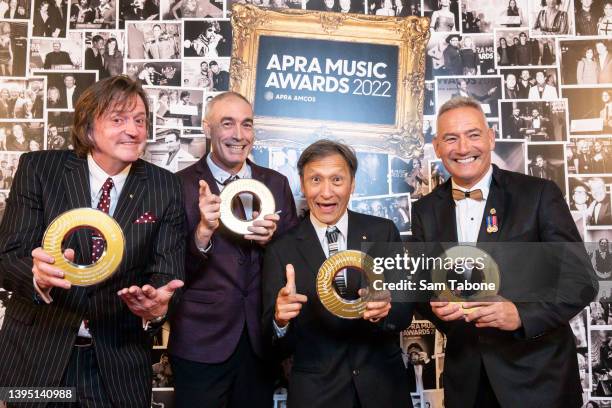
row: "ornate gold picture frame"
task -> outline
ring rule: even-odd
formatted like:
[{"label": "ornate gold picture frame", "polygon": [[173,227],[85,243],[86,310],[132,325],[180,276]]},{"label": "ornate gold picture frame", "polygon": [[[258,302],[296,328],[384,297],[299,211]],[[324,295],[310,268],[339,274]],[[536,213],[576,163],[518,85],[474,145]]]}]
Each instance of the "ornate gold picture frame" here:
[{"label": "ornate gold picture frame", "polygon": [[345,140],[355,147],[395,154],[405,158],[420,157],[423,148],[422,125],[425,61],[425,49],[429,36],[429,19],[417,17],[397,18],[296,10],[269,10],[250,5],[235,4],[232,9],[233,45],[230,72],[231,89],[242,94],[254,104],[258,138],[272,145],[295,141],[297,135],[306,144],[323,137]]}]

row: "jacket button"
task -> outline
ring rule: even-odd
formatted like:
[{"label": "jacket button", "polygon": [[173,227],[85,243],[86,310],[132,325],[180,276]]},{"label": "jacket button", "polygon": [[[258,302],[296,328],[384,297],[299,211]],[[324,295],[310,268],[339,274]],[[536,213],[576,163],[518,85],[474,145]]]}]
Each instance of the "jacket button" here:
[{"label": "jacket button", "polygon": [[352,372],[354,376],[358,376],[360,374],[360,370],[358,369],[354,369]]}]

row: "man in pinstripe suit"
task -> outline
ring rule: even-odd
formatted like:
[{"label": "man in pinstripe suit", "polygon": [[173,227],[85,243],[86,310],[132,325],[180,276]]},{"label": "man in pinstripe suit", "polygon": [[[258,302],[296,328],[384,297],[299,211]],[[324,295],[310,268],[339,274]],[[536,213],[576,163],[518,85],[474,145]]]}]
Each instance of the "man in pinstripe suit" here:
[{"label": "man in pinstripe suit", "polygon": [[[180,183],[174,175],[139,159],[146,144],[148,111],[146,95],[140,86],[126,77],[119,76],[100,81],[84,92],[76,107],[73,134],[75,151],[50,151],[25,154],[21,158],[0,229],[0,286],[12,291],[0,337],[0,385],[13,387],[40,386],[75,387],[79,406],[94,407],[150,407],[152,381],[150,353],[152,339],[144,327],[154,320],[165,316],[174,291],[183,285],[184,265],[184,214]],[[121,226],[125,239],[125,255],[117,271],[108,280],[91,287],[71,287],[60,269],[53,266],[53,258],[39,247],[45,228],[58,215],[69,209],[96,206],[114,217]],[[94,260],[97,245],[88,231],[81,229],[68,237],[64,256],[80,264],[90,264]]]}]

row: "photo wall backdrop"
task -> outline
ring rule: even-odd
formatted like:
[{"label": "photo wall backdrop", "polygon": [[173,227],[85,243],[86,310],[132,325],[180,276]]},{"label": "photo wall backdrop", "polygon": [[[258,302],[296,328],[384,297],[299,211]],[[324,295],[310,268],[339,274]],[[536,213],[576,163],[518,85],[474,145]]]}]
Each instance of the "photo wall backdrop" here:
[{"label": "photo wall backdrop", "polygon": [[[425,92],[423,121],[424,155],[410,160],[379,151],[374,147],[356,143],[360,164],[356,190],[350,205],[351,209],[393,219],[403,235],[410,234],[410,204],[444,182],[449,175],[434,153],[430,142],[435,135],[435,113],[438,106],[457,94],[478,98],[498,139],[492,161],[501,167],[555,181],[564,193],[582,237],[588,245],[601,284],[597,299],[572,321],[585,402],[594,401],[599,408],[612,406],[612,267],[609,241],[612,236],[612,3],[602,0],[562,0],[557,7],[561,17],[547,27],[546,11],[539,0],[254,0],[253,5],[280,9],[287,8],[391,16],[429,16],[432,20],[431,36],[426,52]],[[229,89],[229,70],[232,45],[231,0],[1,0],[0,5],[0,220],[21,153],[37,150],[73,148],[69,137],[75,101],[87,86],[107,76],[123,73],[141,81],[150,97],[152,109],[150,142],[144,159],[175,172],[199,160],[208,150],[200,125],[205,105],[215,94]],[[423,387],[410,391],[421,406],[443,407],[442,397],[445,339],[429,322],[417,320],[400,337],[406,368],[421,374]],[[285,133],[270,143],[264,139],[252,150],[255,162],[276,169],[288,177],[297,202],[301,203],[296,162],[303,148],[317,138],[335,136],[322,127],[308,135]],[[157,335],[152,361],[154,395],[152,407],[173,407],[172,374],[165,353],[168,335],[167,327]],[[0,288],[0,325],[4,314],[2,303],[11,295]],[[283,405],[282,389],[276,398],[278,407]],[[351,144],[351,137],[341,138]]]}]

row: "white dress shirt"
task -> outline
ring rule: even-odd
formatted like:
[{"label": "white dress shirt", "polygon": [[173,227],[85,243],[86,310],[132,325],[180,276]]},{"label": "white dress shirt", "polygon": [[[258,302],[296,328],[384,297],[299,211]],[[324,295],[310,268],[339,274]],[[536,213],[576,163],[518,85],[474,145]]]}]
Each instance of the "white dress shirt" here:
[{"label": "white dress shirt", "polygon": [[[215,164],[211,157],[211,154],[207,154],[206,161],[216,182],[220,192],[226,187],[223,184],[227,179],[233,176],[233,175]],[[247,219],[252,219],[253,203],[253,195],[248,193],[244,193],[239,195],[241,201],[243,205]],[[252,179],[252,173],[251,168],[245,161],[239,171],[235,174],[241,179]]]},{"label": "white dress shirt", "polygon": [[[310,212],[310,220],[315,230],[319,242],[324,252],[326,258],[329,258],[329,248],[326,234],[328,227],[337,227],[339,231],[337,243],[338,243],[338,252],[343,251],[347,249],[348,225],[348,212],[347,209],[335,225],[328,225],[316,219],[312,212]],[[286,334],[289,324],[281,328],[273,320],[273,325],[277,335],[280,338]],[[338,272],[338,275],[343,276],[345,283],[347,278],[346,273],[346,268]],[[296,270],[300,268],[297,266]]]},{"label": "white dress shirt", "polygon": [[73,86],[72,88],[66,88],[66,98],[67,108],[70,109],[74,109],[73,102],[73,95],[75,91],[76,87]]},{"label": "white dress shirt", "polygon": [[[490,184],[492,179],[492,166],[478,183],[469,189],[469,191],[479,189],[482,191],[483,201],[478,201],[471,198],[467,198],[460,200],[455,200],[455,209],[457,234],[458,242],[463,243],[473,243],[477,242],[478,237],[482,221],[484,217],[484,212],[490,188]],[[452,188],[467,192],[468,189],[458,186],[452,179]]]}]

